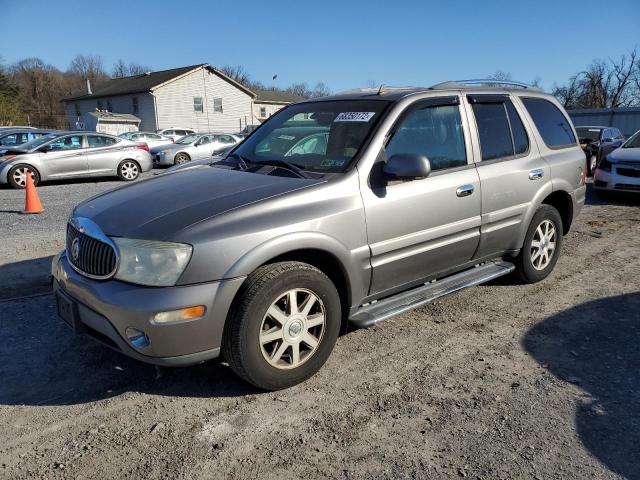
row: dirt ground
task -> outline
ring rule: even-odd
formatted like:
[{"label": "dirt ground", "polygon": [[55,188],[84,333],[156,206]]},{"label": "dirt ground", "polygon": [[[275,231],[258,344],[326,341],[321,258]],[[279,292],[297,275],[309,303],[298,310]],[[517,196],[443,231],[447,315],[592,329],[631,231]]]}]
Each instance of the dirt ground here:
[{"label": "dirt ground", "polygon": [[303,384],[276,394],[257,391],[237,379],[224,364],[212,362],[194,368],[161,370],[130,360],[86,338],[75,336],[57,317],[47,283],[49,256],[62,248],[64,224],[72,204],[81,199],[54,189],[90,193],[114,186],[107,182],[39,187],[48,214],[26,218],[12,212],[22,198],[14,191],[0,190],[0,308],[0,478],[170,478],[207,479],[372,478],[575,479],[640,478],[640,200],[620,198],[597,201],[589,194],[588,203],[565,241],[563,253],[552,277],[536,285],[519,285],[510,277],[462,292],[368,330],[355,330],[341,337],[331,358],[319,374]]}]

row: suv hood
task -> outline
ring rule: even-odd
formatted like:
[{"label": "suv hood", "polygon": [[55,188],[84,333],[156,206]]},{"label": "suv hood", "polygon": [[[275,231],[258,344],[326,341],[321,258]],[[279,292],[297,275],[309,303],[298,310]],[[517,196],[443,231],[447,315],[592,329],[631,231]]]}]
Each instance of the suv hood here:
[{"label": "suv hood", "polygon": [[102,194],[87,200],[76,207],[73,215],[92,219],[107,235],[154,240],[169,240],[183,229],[193,224],[243,206],[262,201],[272,197],[320,183],[325,180],[294,178],[253,173],[202,166],[155,177]]},{"label": "suv hood", "polygon": [[640,163],[640,148],[619,148],[611,152],[606,158],[613,163],[622,161],[629,162],[636,162]]}]

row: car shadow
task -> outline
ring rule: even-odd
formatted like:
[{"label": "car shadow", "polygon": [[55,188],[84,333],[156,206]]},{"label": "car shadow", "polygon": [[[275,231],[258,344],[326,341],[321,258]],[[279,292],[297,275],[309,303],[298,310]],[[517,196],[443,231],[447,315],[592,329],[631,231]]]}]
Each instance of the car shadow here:
[{"label": "car shadow", "polygon": [[640,193],[628,192],[630,193],[611,191],[599,191],[597,195],[592,183],[588,183],[586,195],[585,204],[590,205],[609,205],[632,206],[640,206]]},{"label": "car shadow", "polygon": [[588,400],[578,401],[576,405],[575,423],[578,436],[587,450],[612,471],[628,479],[640,479],[640,292],[601,299],[576,306],[546,319],[529,330],[522,341],[524,348],[543,366],[559,379],[576,385],[588,393]]},{"label": "car shadow", "polygon": [[[127,392],[141,392],[146,394],[157,395],[211,398],[241,396],[260,392],[235,376],[227,366],[217,360],[186,368],[158,368],[129,358],[100,344],[86,335],[77,335],[58,317],[50,283],[49,272],[51,256],[38,259],[0,266],[0,358],[0,405],[66,405],[87,403],[121,395]],[[18,272],[28,272],[33,282],[23,281],[19,286],[10,284],[18,278]]]}]

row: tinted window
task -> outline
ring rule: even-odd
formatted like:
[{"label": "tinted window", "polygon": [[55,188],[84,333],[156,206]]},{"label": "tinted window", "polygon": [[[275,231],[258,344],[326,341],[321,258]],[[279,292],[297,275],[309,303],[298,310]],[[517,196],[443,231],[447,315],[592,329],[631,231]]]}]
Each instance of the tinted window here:
[{"label": "tinted window", "polygon": [[13,133],[5,136],[0,139],[0,145],[5,146],[11,146],[20,145],[29,141],[28,137],[28,133]]},{"label": "tinted window", "polygon": [[464,137],[459,109],[458,105],[443,105],[441,106],[431,106],[414,110],[404,118],[386,147],[386,154],[388,159],[395,154],[423,154],[429,159],[433,171],[467,165]]},{"label": "tinted window", "polygon": [[104,147],[112,145],[116,143],[116,139],[109,137],[89,135],[87,136],[88,146],[90,148]]},{"label": "tinted window", "polygon": [[541,136],[548,147],[555,148],[576,145],[576,140],[569,123],[567,119],[559,109],[552,103],[546,100],[538,98],[522,98],[523,103],[531,116]]},{"label": "tinted window", "polygon": [[483,161],[512,156],[514,155],[514,148],[507,114],[504,103],[478,103],[473,105],[473,110],[475,115],[479,133],[482,158]]},{"label": "tinted window", "polygon": [[74,135],[60,138],[50,143],[48,146],[50,150],[69,150],[78,149],[82,148],[82,135]]},{"label": "tinted window", "polygon": [[529,147],[529,140],[525,129],[520,117],[511,101],[507,101],[505,104],[510,122],[511,130],[513,136],[514,150],[516,155],[522,154],[528,151]]},{"label": "tinted window", "polygon": [[592,141],[596,141],[600,140],[600,136],[601,130],[596,128],[576,127],[576,131],[580,140],[582,141],[587,140]]}]

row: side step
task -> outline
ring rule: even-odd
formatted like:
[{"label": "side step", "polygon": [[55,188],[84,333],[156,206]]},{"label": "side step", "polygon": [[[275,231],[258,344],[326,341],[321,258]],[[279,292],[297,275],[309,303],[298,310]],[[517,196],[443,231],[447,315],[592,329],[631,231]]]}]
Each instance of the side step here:
[{"label": "side step", "polygon": [[484,283],[490,280],[511,273],[515,268],[514,264],[504,261],[497,261],[483,264],[439,280],[434,281],[376,302],[363,306],[354,314],[349,319],[352,323],[361,328],[372,326],[382,321],[430,303],[437,299],[466,288]]}]

